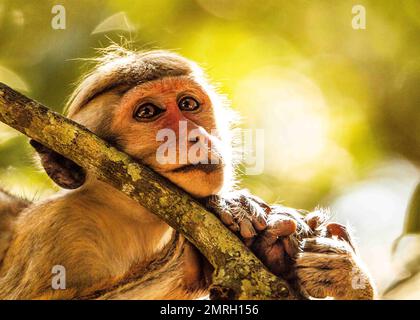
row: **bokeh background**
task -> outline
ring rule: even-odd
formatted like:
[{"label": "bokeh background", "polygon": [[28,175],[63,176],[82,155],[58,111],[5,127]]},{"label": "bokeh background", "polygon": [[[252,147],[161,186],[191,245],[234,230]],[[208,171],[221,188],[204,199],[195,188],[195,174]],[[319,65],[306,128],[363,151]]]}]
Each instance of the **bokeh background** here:
[{"label": "bokeh background", "polygon": [[[233,108],[242,115],[242,128],[265,129],[265,160],[263,175],[241,176],[241,185],[268,201],[310,210],[318,205],[329,206],[336,220],[350,224],[354,229],[363,256],[381,291],[394,279],[391,244],[403,231],[406,210],[410,196],[419,180],[420,148],[420,2],[415,0],[395,1],[367,1],[195,0],[46,1],[0,0],[0,81],[59,111],[86,67],[81,59],[96,55],[95,48],[105,47],[111,42],[124,43],[128,39],[136,49],[172,49],[200,63],[232,102]],[[0,184],[15,193],[34,199],[41,199],[58,190],[35,165],[26,138],[0,123]],[[66,10],[66,30],[54,30],[51,26],[52,6],[60,3]],[[366,29],[356,30],[352,28],[352,6],[360,4],[366,8]]]}]

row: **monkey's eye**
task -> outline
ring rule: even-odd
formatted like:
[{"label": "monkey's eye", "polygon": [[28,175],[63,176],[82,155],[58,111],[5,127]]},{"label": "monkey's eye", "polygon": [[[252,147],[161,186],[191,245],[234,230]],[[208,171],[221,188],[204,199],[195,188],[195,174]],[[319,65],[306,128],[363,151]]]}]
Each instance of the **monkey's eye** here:
[{"label": "monkey's eye", "polygon": [[145,103],[136,108],[134,114],[134,118],[137,120],[142,121],[152,119],[158,115],[159,114],[163,112],[163,110],[155,105],[151,103]]},{"label": "monkey's eye", "polygon": [[200,105],[198,101],[191,97],[188,97],[188,96],[179,100],[178,105],[179,109],[183,111],[195,111],[199,109]]}]

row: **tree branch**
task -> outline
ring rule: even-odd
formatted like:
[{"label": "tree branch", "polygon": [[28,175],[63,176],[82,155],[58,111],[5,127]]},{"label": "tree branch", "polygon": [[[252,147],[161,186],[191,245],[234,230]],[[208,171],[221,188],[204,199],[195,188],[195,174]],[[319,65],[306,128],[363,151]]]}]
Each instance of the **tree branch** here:
[{"label": "tree branch", "polygon": [[147,167],[140,164],[126,154],[119,151],[80,125],[50,110],[46,107],[0,83],[0,120],[10,126],[66,157],[93,173],[101,180],[121,191],[158,216],[175,229],[179,231],[202,252],[215,269],[211,291],[212,298],[248,299],[293,299],[300,298],[285,281],[271,274],[257,258],[243,245],[241,241],[222,224],[216,216],[206,210],[189,195]]}]

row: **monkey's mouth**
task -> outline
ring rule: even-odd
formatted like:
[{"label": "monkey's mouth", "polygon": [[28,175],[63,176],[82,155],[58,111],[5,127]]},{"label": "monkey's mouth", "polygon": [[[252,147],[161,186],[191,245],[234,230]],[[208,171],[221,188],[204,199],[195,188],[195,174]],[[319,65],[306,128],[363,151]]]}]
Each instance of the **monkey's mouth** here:
[{"label": "monkey's mouth", "polygon": [[199,170],[204,172],[206,173],[210,173],[223,168],[224,167],[220,164],[203,164],[200,163],[196,164],[189,164],[175,169],[171,172],[180,173],[185,173],[190,172],[195,170]]}]

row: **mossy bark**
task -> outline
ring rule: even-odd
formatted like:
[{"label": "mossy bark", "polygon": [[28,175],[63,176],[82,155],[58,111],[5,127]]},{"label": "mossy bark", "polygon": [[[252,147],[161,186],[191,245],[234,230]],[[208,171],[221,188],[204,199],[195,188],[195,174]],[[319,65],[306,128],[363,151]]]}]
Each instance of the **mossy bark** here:
[{"label": "mossy bark", "polygon": [[211,297],[215,299],[293,299],[300,298],[285,281],[271,274],[257,258],[243,245],[241,241],[222,224],[216,216],[206,210],[186,193],[147,167],[139,163],[126,154],[119,151],[80,125],[50,110],[44,106],[0,83],[0,120],[31,138],[63,155],[93,173],[100,179],[120,190],[165,221],[172,227],[180,232],[192,243],[196,246],[215,268],[211,293]]}]

